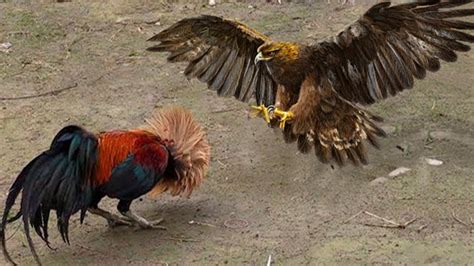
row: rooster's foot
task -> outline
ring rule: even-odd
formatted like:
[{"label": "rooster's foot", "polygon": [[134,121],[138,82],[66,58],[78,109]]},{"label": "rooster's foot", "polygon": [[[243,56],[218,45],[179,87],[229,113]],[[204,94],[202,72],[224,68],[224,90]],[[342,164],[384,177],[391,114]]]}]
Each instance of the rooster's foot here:
[{"label": "rooster's foot", "polygon": [[160,219],[155,221],[149,221],[142,217],[137,215],[131,211],[130,210],[128,211],[123,213],[123,215],[129,218],[134,222],[139,225],[140,228],[145,229],[155,229],[166,230],[167,228],[159,225],[163,220],[164,219]]},{"label": "rooster's foot", "polygon": [[96,215],[100,216],[106,219],[110,227],[125,226],[133,226],[132,220],[125,217],[121,217],[99,208],[89,208],[88,211],[93,214]]}]

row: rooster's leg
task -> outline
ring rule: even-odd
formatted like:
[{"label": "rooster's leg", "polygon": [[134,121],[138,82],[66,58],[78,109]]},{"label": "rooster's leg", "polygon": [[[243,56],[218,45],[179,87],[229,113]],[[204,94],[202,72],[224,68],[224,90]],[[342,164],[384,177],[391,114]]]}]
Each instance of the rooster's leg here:
[{"label": "rooster's leg", "polygon": [[149,221],[142,217],[134,213],[130,210],[131,201],[127,201],[121,200],[118,205],[118,207],[117,207],[121,214],[130,219],[135,223],[139,225],[142,229],[157,229],[166,230],[166,227],[161,226],[157,225],[160,224],[163,220],[164,219],[160,219],[155,221]]},{"label": "rooster's leg", "polygon": [[99,208],[89,208],[88,211],[93,214],[96,215],[100,216],[106,219],[110,227],[122,226],[131,226],[133,225],[131,221],[119,216]]}]

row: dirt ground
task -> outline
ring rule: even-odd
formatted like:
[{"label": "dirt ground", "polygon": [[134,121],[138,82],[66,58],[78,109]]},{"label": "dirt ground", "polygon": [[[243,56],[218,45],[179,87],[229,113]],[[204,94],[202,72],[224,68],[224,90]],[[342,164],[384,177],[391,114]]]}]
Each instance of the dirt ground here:
[{"label": "dirt ground", "polygon": [[[149,44],[145,40],[179,19],[200,14],[214,14],[238,19],[277,39],[310,42],[336,33],[369,7],[365,3],[340,9],[337,2],[267,4],[262,1],[220,4],[213,8],[194,3],[163,4],[158,1],[118,0],[114,1],[75,1],[64,3],[20,4],[0,3],[0,43],[10,42],[13,47],[0,53],[0,188],[2,205],[10,184],[25,164],[48,146],[54,135],[62,126],[75,123],[96,131],[139,127],[156,107],[178,104],[191,109],[207,129],[213,149],[211,169],[207,180],[189,199],[164,196],[154,199],[145,196],[131,207],[147,218],[164,217],[167,231],[145,231],[126,228],[109,229],[103,220],[89,216],[81,227],[76,216],[71,227],[71,246],[63,244],[51,221],[52,242],[57,251],[50,250],[35,236],[35,242],[44,264],[94,264],[233,265],[264,265],[271,254],[273,263],[280,265],[319,264],[395,264],[474,265],[474,230],[469,224],[474,216],[474,52],[460,54],[457,63],[443,65],[440,71],[417,83],[414,89],[369,108],[383,117],[389,137],[382,140],[382,150],[370,149],[370,165],[363,167],[334,168],[320,163],[315,156],[298,154],[295,145],[286,145],[280,134],[266,127],[263,120],[247,118],[248,105],[232,99],[219,98],[196,80],[187,81],[182,75],[183,65],[167,64],[163,54],[150,54],[144,50]],[[34,263],[20,229],[7,243],[15,260],[23,264]],[[364,214],[348,219],[362,210],[402,223],[419,218],[404,229],[370,226],[384,223],[380,220]],[[409,172],[393,178],[387,174],[399,167],[411,168]],[[426,161],[427,157],[445,162],[440,166],[431,166]],[[115,212],[115,202],[107,199],[102,205]],[[6,234],[9,238],[20,225],[16,222]],[[4,99],[42,94],[47,96],[22,99]]]}]

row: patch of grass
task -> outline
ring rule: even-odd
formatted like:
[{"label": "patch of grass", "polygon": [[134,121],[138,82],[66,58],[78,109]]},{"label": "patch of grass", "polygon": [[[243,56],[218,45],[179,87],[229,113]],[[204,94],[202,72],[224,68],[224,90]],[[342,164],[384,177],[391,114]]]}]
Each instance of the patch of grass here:
[{"label": "patch of grass", "polygon": [[15,21],[14,23],[19,27],[22,27],[27,28],[34,24],[35,24],[35,19],[32,13],[23,11],[21,12],[11,14],[13,15],[12,18],[16,20]]},{"label": "patch of grass", "polygon": [[12,11],[6,14],[6,20],[10,22],[12,31],[10,34],[13,42],[21,42],[25,45],[33,47],[36,47],[44,45],[56,40],[59,38],[64,36],[64,32],[59,25],[51,23],[42,19],[35,15],[32,11],[19,9],[21,10]]}]

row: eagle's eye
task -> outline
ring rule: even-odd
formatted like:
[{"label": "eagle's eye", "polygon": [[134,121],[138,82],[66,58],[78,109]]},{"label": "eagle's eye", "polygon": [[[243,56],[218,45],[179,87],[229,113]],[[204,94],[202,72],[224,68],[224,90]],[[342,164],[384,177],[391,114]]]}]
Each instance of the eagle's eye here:
[{"label": "eagle's eye", "polygon": [[278,50],[272,50],[271,51],[267,51],[263,54],[267,57],[274,57],[278,52]]}]

